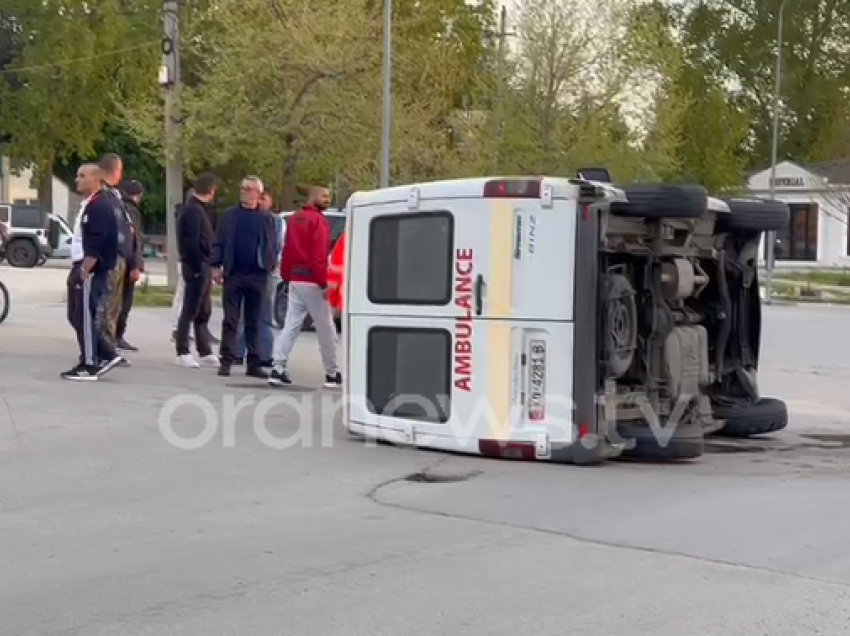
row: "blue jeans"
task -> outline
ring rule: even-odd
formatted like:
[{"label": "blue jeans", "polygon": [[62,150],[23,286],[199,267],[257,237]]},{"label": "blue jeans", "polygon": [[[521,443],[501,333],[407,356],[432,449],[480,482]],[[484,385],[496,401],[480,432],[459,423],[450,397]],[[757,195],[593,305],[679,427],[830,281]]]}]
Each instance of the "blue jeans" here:
[{"label": "blue jeans", "polygon": [[[272,360],[274,338],[273,325],[273,314],[272,316],[274,294],[280,279],[274,276],[269,276],[269,293],[266,294],[266,302],[262,310],[258,334],[258,349],[260,360],[264,362]],[[244,360],[246,353],[246,345],[243,327],[243,323],[240,322],[237,333],[237,340],[235,356],[237,360]]]}]

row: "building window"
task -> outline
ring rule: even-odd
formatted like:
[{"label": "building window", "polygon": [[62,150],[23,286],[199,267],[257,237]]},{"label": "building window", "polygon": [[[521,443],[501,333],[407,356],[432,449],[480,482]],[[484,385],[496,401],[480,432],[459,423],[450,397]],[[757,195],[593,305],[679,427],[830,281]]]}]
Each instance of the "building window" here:
[{"label": "building window", "polygon": [[775,260],[806,261],[817,261],[818,254],[819,206],[813,202],[806,204],[790,204],[790,218],[789,225],[784,231],[776,232],[775,256]]},{"label": "building window", "polygon": [[451,358],[452,334],[446,329],[425,328],[375,327],[369,330],[367,348],[367,398],[370,411],[379,415],[443,424],[449,420],[451,411]]},{"label": "building window", "polygon": [[397,304],[443,306],[452,301],[452,280],[454,219],[450,212],[428,212],[376,217],[372,220],[370,226],[368,276],[367,292],[370,302],[377,304]]}]

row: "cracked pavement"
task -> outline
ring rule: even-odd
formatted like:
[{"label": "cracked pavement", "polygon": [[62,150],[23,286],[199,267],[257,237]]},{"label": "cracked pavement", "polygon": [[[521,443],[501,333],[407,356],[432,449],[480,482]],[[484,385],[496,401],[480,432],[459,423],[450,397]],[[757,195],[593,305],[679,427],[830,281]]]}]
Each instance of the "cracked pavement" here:
[{"label": "cracked pavement", "polygon": [[[16,305],[0,336],[0,636],[370,636],[505,635],[684,636],[843,634],[850,632],[850,520],[846,435],[850,435],[850,340],[845,336],[850,310],[830,307],[767,307],[762,392],[789,400],[793,427],[763,452],[744,452],[734,444],[687,466],[617,462],[590,468],[494,461],[362,443],[349,437],[333,417],[334,394],[308,389],[322,380],[312,335],[299,344],[293,366],[302,413],[274,409],[266,419],[268,433],[279,439],[300,434],[301,443],[281,450],[267,447],[251,423],[257,404],[242,409],[229,428],[220,423],[209,443],[193,451],[167,444],[156,421],[164,403],[178,395],[196,395],[216,405],[253,396],[256,402],[276,392],[236,376],[225,382],[209,370],[182,370],[172,365],[168,311],[136,310],[127,336],[141,348],[131,369],[120,369],[94,386],[61,382],[57,373],[74,360],[74,343],[61,306],[27,301]],[[185,406],[174,413],[175,431],[187,436],[204,430],[202,410]],[[451,483],[409,482],[403,478],[415,472],[469,479]]]}]

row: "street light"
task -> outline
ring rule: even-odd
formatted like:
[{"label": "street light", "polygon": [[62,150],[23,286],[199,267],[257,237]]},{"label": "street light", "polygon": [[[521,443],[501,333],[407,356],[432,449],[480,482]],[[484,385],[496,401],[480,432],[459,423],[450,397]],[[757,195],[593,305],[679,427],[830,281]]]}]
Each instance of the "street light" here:
[{"label": "street light", "polygon": [[[776,173],[778,158],[780,115],[779,110],[780,106],[782,75],[784,28],[784,12],[790,0],[783,0],[779,8],[778,19],[777,54],[775,73],[775,84],[773,100],[773,129],[770,186],[770,197],[772,201],[776,201]],[[771,231],[767,234],[766,275],[765,286],[766,304],[772,304],[772,282],[775,263],[775,251],[776,231]]]},{"label": "street light", "polygon": [[391,103],[391,72],[392,68],[391,57],[392,0],[384,0],[383,49],[383,97],[382,120],[381,162],[380,181],[380,188],[389,188],[391,129],[392,112]]}]

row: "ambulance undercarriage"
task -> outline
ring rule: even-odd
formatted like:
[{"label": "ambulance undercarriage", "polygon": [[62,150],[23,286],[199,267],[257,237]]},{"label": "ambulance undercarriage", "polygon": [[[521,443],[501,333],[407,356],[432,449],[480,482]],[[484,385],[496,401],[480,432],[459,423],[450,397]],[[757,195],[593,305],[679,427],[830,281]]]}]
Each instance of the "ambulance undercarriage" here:
[{"label": "ambulance undercarriage", "polygon": [[635,457],[688,458],[702,454],[704,436],[717,432],[738,437],[775,432],[787,425],[787,412],[783,402],[760,397],[757,381],[761,326],[761,307],[757,268],[759,243],[764,231],[778,230],[788,224],[788,208],[782,203],[749,200],[709,201],[701,188],[682,186],[637,186],[623,189],[629,202],[612,202],[600,207],[599,284],[600,325],[598,346],[603,366],[603,417],[609,442]]}]

